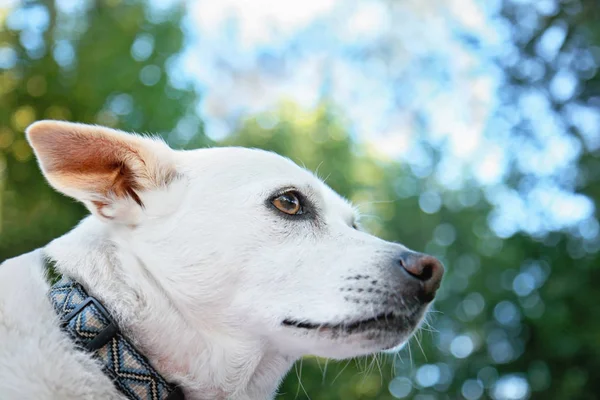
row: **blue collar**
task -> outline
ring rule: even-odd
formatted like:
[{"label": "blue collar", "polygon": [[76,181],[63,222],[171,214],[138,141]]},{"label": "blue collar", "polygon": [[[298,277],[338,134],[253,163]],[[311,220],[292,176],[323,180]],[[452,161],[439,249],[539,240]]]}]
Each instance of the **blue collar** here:
[{"label": "blue collar", "polygon": [[61,328],[70,335],[74,342],[83,350],[93,353],[103,366],[104,373],[110,377],[116,388],[124,394],[127,398],[135,400],[183,400],[184,396],[181,388],[168,382],[154,369],[150,363],[122,334],[117,325],[103,306],[98,300],[88,294],[81,284],[67,277],[58,275],[55,266],[55,261],[46,258],[45,263],[48,275],[52,285],[48,294],[50,300],[55,310],[61,318]]}]

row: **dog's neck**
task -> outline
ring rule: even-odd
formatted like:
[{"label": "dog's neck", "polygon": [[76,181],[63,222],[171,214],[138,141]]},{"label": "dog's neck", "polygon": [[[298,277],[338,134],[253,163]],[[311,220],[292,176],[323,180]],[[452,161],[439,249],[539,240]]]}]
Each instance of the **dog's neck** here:
[{"label": "dog's neck", "polygon": [[[190,316],[190,312],[175,292],[161,283],[155,274],[155,266],[150,266],[148,260],[160,260],[160,254],[148,254],[148,248],[140,255],[128,245],[126,235],[121,237],[119,231],[91,217],[83,221],[77,228],[48,245],[44,251],[57,261],[57,269],[80,282],[109,309],[126,335],[149,359],[166,379],[182,385],[188,399],[267,399],[272,397],[281,379],[292,365],[294,359],[273,351],[264,339],[250,337],[243,333],[218,324],[214,315]],[[198,321],[204,319],[206,326],[198,326]]]}]

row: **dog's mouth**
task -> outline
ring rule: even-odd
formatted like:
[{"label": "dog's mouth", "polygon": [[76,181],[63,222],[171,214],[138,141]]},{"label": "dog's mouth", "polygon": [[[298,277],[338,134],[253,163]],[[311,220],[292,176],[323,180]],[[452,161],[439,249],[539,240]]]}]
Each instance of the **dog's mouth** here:
[{"label": "dog's mouth", "polygon": [[365,319],[338,323],[319,323],[307,321],[300,321],[292,319],[286,319],[281,323],[285,326],[305,330],[312,330],[320,332],[338,332],[348,334],[358,333],[375,330],[380,331],[404,331],[411,328],[413,316],[399,315],[391,312],[378,314],[377,316]]}]

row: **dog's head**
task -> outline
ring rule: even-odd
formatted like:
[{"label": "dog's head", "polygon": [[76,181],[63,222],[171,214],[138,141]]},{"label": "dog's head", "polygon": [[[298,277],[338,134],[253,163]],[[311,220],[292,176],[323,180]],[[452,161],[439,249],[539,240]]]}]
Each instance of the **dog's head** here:
[{"label": "dog's head", "polygon": [[56,189],[83,202],[135,256],[171,298],[193,327],[221,332],[240,332],[267,340],[281,352],[294,355],[314,354],[338,359],[371,353],[401,345],[419,325],[440,284],[444,268],[435,258],[414,252],[399,244],[382,240],[360,230],[356,210],[315,176],[287,159],[266,151],[237,148],[216,148],[176,152],[157,140],[130,135],[106,128],[43,120],[31,126],[27,133],[46,178]]}]

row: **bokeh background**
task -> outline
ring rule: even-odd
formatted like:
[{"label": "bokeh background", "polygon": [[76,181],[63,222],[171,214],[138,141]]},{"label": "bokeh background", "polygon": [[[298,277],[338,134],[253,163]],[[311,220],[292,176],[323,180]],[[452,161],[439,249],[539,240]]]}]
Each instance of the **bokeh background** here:
[{"label": "bokeh background", "polygon": [[190,148],[236,144],[274,150],[315,171],[337,190],[360,206],[364,225],[375,234],[439,256],[449,270],[428,324],[398,355],[336,362],[307,357],[296,365],[283,384],[278,399],[594,399],[600,397],[600,240],[597,213],[600,191],[600,3],[596,0],[257,0],[138,1],[134,0],[1,0],[0,5],[0,261],[38,247],[69,230],[86,213],[80,205],[53,192],[43,180],[22,131],[36,119],[48,118],[101,124],[126,130],[159,133],[175,148]]}]

